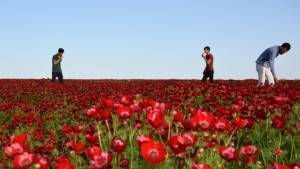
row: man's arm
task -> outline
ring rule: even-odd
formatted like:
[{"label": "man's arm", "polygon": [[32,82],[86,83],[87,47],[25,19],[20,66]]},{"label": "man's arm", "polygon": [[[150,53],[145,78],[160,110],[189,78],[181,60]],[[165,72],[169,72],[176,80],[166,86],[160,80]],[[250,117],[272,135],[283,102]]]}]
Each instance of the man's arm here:
[{"label": "man's arm", "polygon": [[275,69],[275,59],[277,55],[277,51],[273,50],[270,52],[271,57],[270,55],[270,68],[274,78],[275,82],[279,81],[278,80]]},{"label": "man's arm", "polygon": [[62,57],[59,57],[56,61],[54,58],[54,65],[56,65],[62,61]]},{"label": "man's arm", "polygon": [[207,59],[206,56],[205,57],[202,53],[203,60],[204,59],[207,65],[208,64],[210,63],[210,59]]}]

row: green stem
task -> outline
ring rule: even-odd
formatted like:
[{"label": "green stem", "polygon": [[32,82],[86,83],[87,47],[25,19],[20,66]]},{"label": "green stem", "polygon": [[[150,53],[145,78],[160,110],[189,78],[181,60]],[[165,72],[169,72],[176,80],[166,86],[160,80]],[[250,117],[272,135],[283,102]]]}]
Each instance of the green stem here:
[{"label": "green stem", "polygon": [[233,137],[234,134],[236,130],[235,128],[234,130],[231,134],[226,144],[225,143],[226,147],[227,147]]}]

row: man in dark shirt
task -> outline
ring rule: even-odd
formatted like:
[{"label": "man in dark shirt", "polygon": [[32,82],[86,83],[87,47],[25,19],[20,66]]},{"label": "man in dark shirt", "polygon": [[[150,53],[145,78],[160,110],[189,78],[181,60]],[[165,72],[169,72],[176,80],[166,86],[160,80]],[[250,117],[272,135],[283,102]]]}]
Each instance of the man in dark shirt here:
[{"label": "man in dark shirt", "polygon": [[209,77],[209,81],[212,83],[213,82],[214,70],[213,66],[214,58],[212,54],[210,52],[210,47],[206,46],[204,49],[204,54],[203,52],[202,56],[204,59],[206,63],[206,66],[204,71],[203,74],[202,82],[205,82]]},{"label": "man in dark shirt", "polygon": [[60,48],[58,49],[58,53],[53,56],[52,61],[52,82],[53,82],[58,78],[60,83],[63,83],[63,76],[61,66],[61,62],[63,58],[64,49]]}]

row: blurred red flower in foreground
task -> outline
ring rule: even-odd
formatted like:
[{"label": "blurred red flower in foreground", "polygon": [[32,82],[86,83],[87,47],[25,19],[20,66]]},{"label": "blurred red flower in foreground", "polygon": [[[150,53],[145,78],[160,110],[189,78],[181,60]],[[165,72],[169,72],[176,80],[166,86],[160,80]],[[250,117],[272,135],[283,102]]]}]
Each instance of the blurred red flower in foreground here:
[{"label": "blurred red flower in foreground", "polygon": [[190,118],[189,122],[192,128],[195,129],[198,127],[200,127],[202,129],[207,129],[211,126],[214,119],[214,116],[213,115],[201,110],[198,110],[196,114],[192,117]]},{"label": "blurred red flower in foreground", "polygon": [[192,165],[191,169],[212,169],[212,167],[208,165],[204,164],[196,164],[196,163]]},{"label": "blurred red flower in foreground", "polygon": [[75,167],[73,166],[68,158],[62,155],[63,156],[58,156],[56,159],[56,169],[75,169]]},{"label": "blurred red flower in foreground", "polygon": [[243,146],[240,150],[240,154],[243,156],[249,156],[256,155],[259,151],[259,149],[254,145],[250,145],[246,146]]},{"label": "blurred red flower in foreground", "polygon": [[101,148],[96,146],[91,146],[93,147],[88,147],[85,152],[87,156],[89,159],[93,159],[96,155],[100,155],[101,151]]},{"label": "blurred red flower in foreground", "polygon": [[150,135],[141,135],[137,137],[137,142],[139,145],[143,145],[142,144],[152,140],[152,136]]},{"label": "blurred red flower in foreground", "polygon": [[267,169],[291,169],[287,166],[285,166],[275,162],[275,163],[270,164],[272,165],[267,166]]},{"label": "blurred red flower in foreground", "polygon": [[240,153],[243,158],[243,161],[248,164],[255,163],[256,163],[256,156],[259,151],[259,147],[258,149],[255,145],[247,145],[249,146],[244,146],[240,149]]},{"label": "blurred red flower in foreground", "polygon": [[146,117],[147,119],[154,128],[158,128],[162,126],[162,125],[166,123],[165,120],[165,118],[164,113],[158,110],[153,110],[155,111],[150,110],[152,111],[148,112]]},{"label": "blurred red flower in foreground", "polygon": [[281,156],[282,154],[282,150],[279,148],[277,148],[274,150],[274,154],[277,156]]},{"label": "blurred red flower in foreground", "polygon": [[187,149],[189,146],[193,146],[196,143],[197,137],[191,134],[184,134],[182,135],[176,135],[170,138],[170,141],[169,139],[168,144],[171,149],[175,154],[176,155],[183,155],[185,154]]},{"label": "blurred red flower in foreground", "polygon": [[51,161],[47,158],[43,157],[39,157],[37,158],[36,158],[35,162],[36,164],[34,166],[39,169],[49,169],[50,167],[50,162],[48,161]]},{"label": "blurred red flower in foreground", "polygon": [[15,155],[20,154],[24,152],[24,148],[19,143],[15,143],[11,145],[4,148],[4,152],[7,157],[11,157]]},{"label": "blurred red flower in foreground", "polygon": [[286,122],[284,118],[280,116],[273,116],[272,119],[272,127],[279,129],[281,129],[285,127]]},{"label": "blurred red flower in foreground", "polygon": [[114,152],[120,153],[124,152],[125,149],[127,145],[127,143],[123,140],[119,138],[114,138],[111,143],[112,148],[116,151]]},{"label": "blurred red flower in foreground", "polygon": [[288,103],[289,102],[289,98],[288,97],[278,96],[273,96],[273,99],[276,104],[283,105]]},{"label": "blurred red flower in foreground", "polygon": [[82,153],[84,151],[85,145],[86,144],[80,143],[75,143],[73,144],[72,145],[72,149],[78,154]]},{"label": "blurred red flower in foreground", "polygon": [[148,142],[142,144],[141,147],[140,153],[143,159],[149,163],[152,164],[159,164],[165,161],[167,154],[167,152],[164,146],[161,142],[148,141]]},{"label": "blurred red flower in foreground", "polygon": [[117,114],[120,118],[125,119],[129,118],[131,116],[132,112],[131,108],[125,106],[121,106],[117,108]]},{"label": "blurred red flower in foreground", "polygon": [[26,143],[27,139],[27,134],[18,134],[20,135],[15,135],[10,137],[11,141],[11,143],[18,143],[22,145],[24,145]]},{"label": "blurred red flower in foreground", "polygon": [[222,158],[228,161],[233,161],[238,159],[238,153],[234,147],[230,147],[222,146],[219,148],[219,152]]},{"label": "blurred red flower in foreground", "polygon": [[15,169],[26,169],[30,167],[34,161],[35,157],[35,156],[36,155],[32,154],[26,152],[22,154],[20,154],[15,156],[13,160],[13,165]]},{"label": "blurred red flower in foreground", "polygon": [[106,169],[110,167],[111,163],[113,157],[111,152],[102,152],[98,155],[94,156],[93,160],[90,161],[90,168],[93,169]]}]

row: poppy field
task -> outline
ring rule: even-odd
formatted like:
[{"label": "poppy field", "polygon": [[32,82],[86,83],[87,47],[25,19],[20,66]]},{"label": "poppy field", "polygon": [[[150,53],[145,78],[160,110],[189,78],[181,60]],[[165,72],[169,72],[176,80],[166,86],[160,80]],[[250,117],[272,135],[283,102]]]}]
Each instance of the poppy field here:
[{"label": "poppy field", "polygon": [[63,85],[44,80],[0,80],[0,169],[139,169],[258,169],[262,168],[273,169],[300,169],[300,81],[282,81],[274,87],[265,86],[257,89],[255,80],[234,81],[230,80],[219,80],[212,84],[204,83],[194,80],[66,80]]}]

